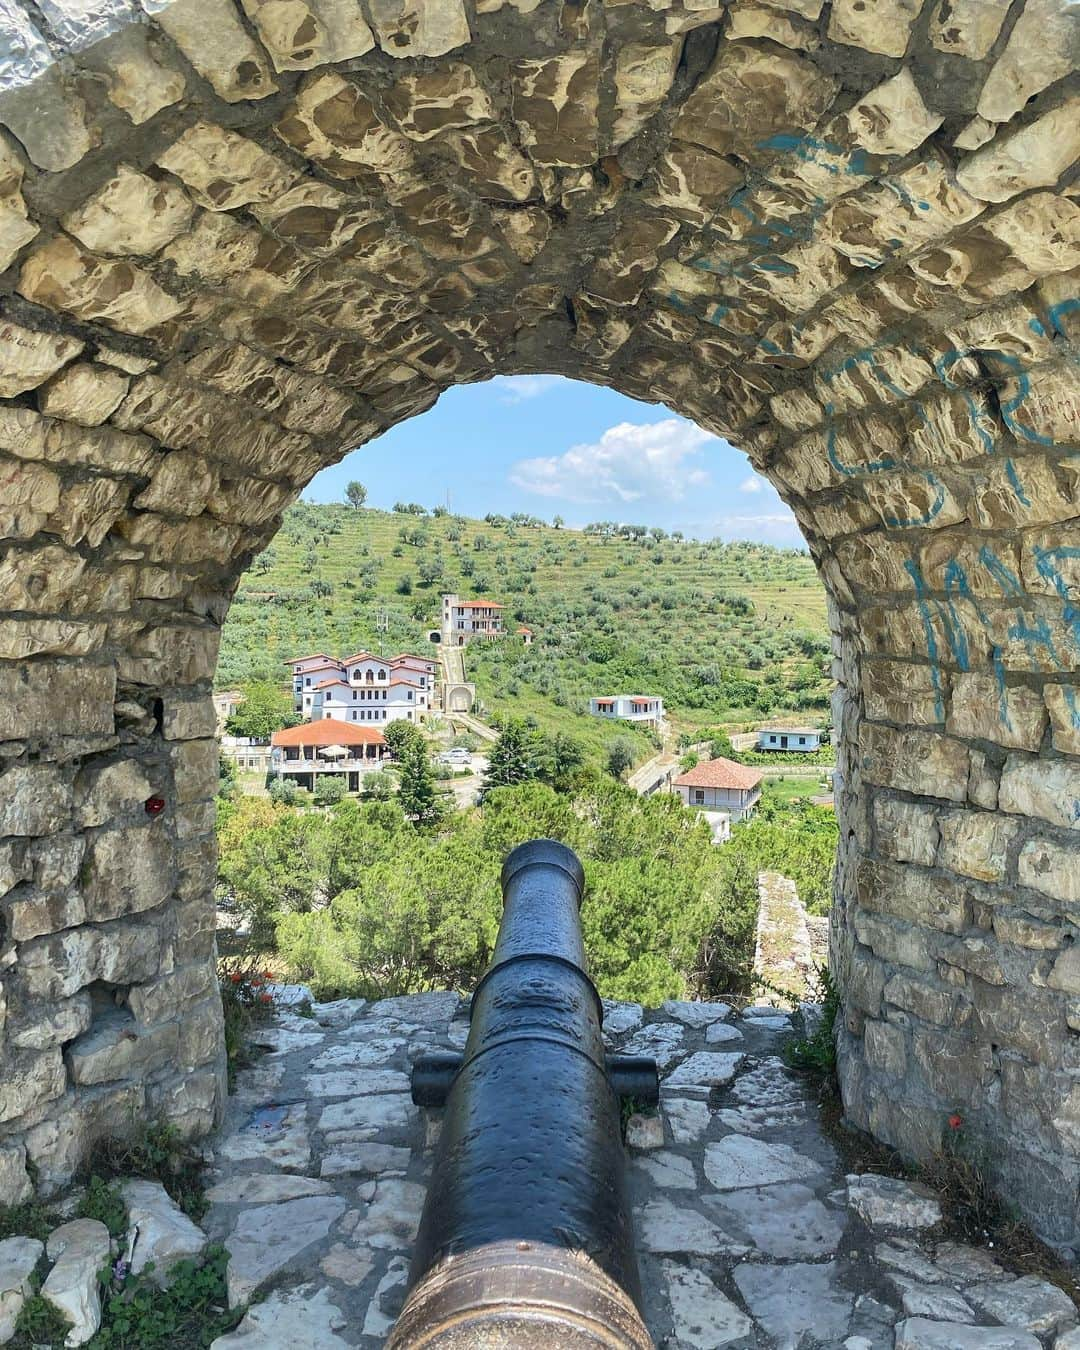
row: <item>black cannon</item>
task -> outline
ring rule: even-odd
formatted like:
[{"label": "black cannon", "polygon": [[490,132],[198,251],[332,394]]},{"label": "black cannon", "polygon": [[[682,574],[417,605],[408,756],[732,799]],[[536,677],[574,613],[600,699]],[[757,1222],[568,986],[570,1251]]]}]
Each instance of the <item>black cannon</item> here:
[{"label": "black cannon", "polygon": [[601,1032],[603,1005],[586,971],[579,914],[584,874],[575,853],[557,842],[538,839],[512,851],[502,870],[504,911],[493,959],[472,998],[469,1035],[463,1055],[434,1054],[418,1060],[413,1071],[413,1101],[447,1107],[410,1273],[410,1293],[386,1346],[391,1350],[652,1350],[653,1343],[640,1316],[641,1293],[627,1199],[620,1125],[620,1095],[655,1104],[660,1095],[653,1060],[605,1058]]}]

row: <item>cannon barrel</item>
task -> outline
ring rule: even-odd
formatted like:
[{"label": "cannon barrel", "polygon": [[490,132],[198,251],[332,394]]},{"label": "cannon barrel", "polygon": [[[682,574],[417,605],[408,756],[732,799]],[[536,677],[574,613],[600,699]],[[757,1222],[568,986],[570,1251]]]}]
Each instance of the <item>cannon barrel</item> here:
[{"label": "cannon barrel", "polygon": [[655,1065],[640,1059],[606,1062],[602,1038],[602,1004],[586,970],[579,913],[583,884],[582,866],[571,850],[552,840],[536,840],[514,849],[502,867],[503,916],[492,962],[473,995],[468,1039],[461,1059],[441,1053],[416,1064],[413,1097],[424,1104],[445,1103],[445,1113],[410,1273],[410,1293],[386,1345],[389,1350],[650,1350],[654,1346],[640,1315],[641,1294],[627,1194],[620,1126],[620,1090],[655,1102],[658,1092]]}]

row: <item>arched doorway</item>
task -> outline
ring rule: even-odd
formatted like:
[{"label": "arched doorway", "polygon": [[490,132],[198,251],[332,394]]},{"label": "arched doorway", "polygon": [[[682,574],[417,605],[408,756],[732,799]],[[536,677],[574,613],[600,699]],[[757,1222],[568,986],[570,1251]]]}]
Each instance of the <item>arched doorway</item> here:
[{"label": "arched doorway", "polygon": [[[179,0],[143,26],[109,18],[95,31],[58,18],[49,45],[27,17],[4,95],[4,258],[11,279],[2,356],[0,631],[0,866],[7,1017],[0,1167],[9,1195],[28,1190],[28,1159],[48,1182],[69,1174],[101,1121],[122,1108],[161,1110],[194,1134],[210,1126],[221,1090],[220,1033],[212,975],[214,721],[209,692],[221,622],[238,577],[316,469],[431,405],[446,387],[503,373],[560,372],[668,405],[744,448],[795,511],[830,594],[836,661],[842,841],[832,948],[845,1002],[840,1069],[849,1116],[912,1155],[936,1148],[947,1114],[958,1109],[1045,1232],[1073,1242],[1079,1179],[1072,1080],[1080,765],[1076,611],[1080,209],[1068,176],[1080,135],[1071,71],[1076,6],[1033,0],[1006,25],[1003,9],[905,6],[777,0],[771,8],[483,1],[373,3],[373,24],[309,0],[296,27],[253,5],[249,30],[227,0]],[[106,986],[124,1013],[90,1080],[70,1045],[103,1029],[91,990]]]}]

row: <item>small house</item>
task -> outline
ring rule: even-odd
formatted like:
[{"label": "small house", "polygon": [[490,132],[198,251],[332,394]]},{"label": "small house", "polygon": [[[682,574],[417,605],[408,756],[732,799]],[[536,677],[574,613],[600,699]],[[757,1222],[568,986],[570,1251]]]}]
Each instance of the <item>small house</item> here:
[{"label": "small house", "polygon": [[686,805],[725,812],[736,822],[748,819],[761,797],[762,771],[721,757],[700,763],[674,780],[673,788]]},{"label": "small house", "polygon": [[359,792],[363,773],[379,767],[390,749],[382,733],[373,727],[359,726],[327,718],[275,732],[272,736],[270,772],[276,776],[290,778],[298,787],[314,790],[318,777],[327,775],[344,778],[347,792]]},{"label": "small house", "polygon": [[772,727],[759,729],[757,733],[757,750],[762,751],[777,751],[801,753],[812,753],[821,749],[822,734],[820,730],[809,728]]},{"label": "small house", "polygon": [[590,698],[590,715],[603,718],[657,726],[662,725],[664,718],[664,707],[662,698],[657,696],[635,695],[615,695]]}]

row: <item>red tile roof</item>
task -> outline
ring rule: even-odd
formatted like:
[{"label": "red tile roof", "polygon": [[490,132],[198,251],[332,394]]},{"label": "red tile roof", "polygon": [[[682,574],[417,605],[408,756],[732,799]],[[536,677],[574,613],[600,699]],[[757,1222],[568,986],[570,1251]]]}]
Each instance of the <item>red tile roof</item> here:
[{"label": "red tile roof", "polygon": [[718,758],[710,761],[703,761],[674,780],[675,786],[704,787],[749,791],[761,782],[764,775],[760,770],[739,764],[725,758]]},{"label": "red tile roof", "polygon": [[480,598],[470,601],[464,601],[460,602],[458,607],[463,608],[487,608],[500,609],[505,606],[488,599]]},{"label": "red tile roof", "polygon": [[373,727],[356,725],[329,718],[325,718],[275,732],[270,739],[273,746],[307,746],[322,747],[336,744],[345,746],[375,744],[381,745],[386,743],[384,735]]},{"label": "red tile roof", "polygon": [[342,686],[346,683],[343,680],[330,678],[322,681],[313,686],[315,690],[329,687]]},{"label": "red tile roof", "polygon": [[293,665],[313,660],[320,659],[328,663],[336,665],[341,664],[334,659],[330,657],[325,653],[320,652],[307,656],[286,659],[283,663]]}]

